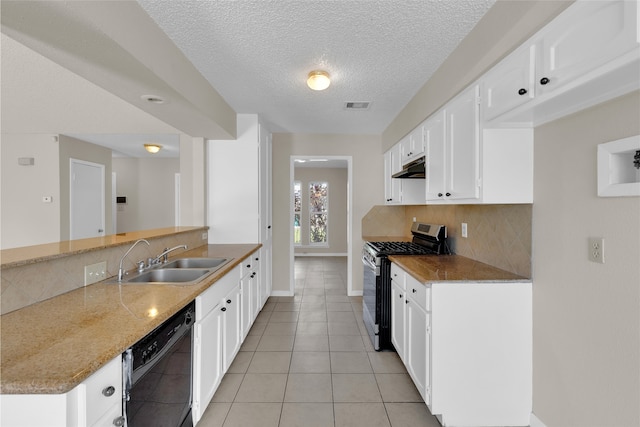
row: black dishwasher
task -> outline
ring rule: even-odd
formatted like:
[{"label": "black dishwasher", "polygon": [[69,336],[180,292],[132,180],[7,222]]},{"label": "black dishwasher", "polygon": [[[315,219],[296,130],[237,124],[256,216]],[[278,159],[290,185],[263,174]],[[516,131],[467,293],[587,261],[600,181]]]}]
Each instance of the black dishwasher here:
[{"label": "black dishwasher", "polygon": [[128,427],[152,426],[157,427],[189,427],[193,425],[191,414],[192,392],[192,326],[195,320],[195,303],[192,302],[139,341],[124,353],[123,373],[124,379],[123,411],[126,415],[126,422]]}]

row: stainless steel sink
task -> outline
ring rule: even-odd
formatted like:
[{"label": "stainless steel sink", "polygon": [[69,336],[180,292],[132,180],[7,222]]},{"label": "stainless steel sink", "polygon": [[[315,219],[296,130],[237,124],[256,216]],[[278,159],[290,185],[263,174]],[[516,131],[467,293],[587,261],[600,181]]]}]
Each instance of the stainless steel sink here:
[{"label": "stainless steel sink", "polygon": [[214,268],[220,266],[229,260],[226,258],[181,258],[168,263],[161,266],[160,269],[182,269],[205,268]]},{"label": "stainless steel sink", "polygon": [[214,270],[206,269],[174,269],[164,268],[160,269],[151,270],[131,278],[124,281],[127,283],[179,283],[193,282],[212,272]]}]

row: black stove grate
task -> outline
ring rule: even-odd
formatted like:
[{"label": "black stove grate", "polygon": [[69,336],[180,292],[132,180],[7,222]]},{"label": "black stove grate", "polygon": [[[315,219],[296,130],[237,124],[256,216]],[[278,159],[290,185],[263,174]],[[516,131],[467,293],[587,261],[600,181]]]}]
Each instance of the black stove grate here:
[{"label": "black stove grate", "polygon": [[422,245],[411,242],[367,242],[376,251],[377,255],[417,255],[432,254],[436,253],[435,251]]}]

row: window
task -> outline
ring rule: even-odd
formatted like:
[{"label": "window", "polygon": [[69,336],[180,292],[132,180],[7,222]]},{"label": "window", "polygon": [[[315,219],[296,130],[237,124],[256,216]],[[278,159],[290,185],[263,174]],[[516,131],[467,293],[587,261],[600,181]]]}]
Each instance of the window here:
[{"label": "window", "polygon": [[326,245],[328,242],[328,182],[310,182],[309,187],[310,215],[309,220],[310,229],[309,240],[309,245]]},{"label": "window", "polygon": [[293,214],[294,220],[294,245],[301,245],[301,206],[302,202],[301,197],[301,181],[294,181],[294,210]]}]

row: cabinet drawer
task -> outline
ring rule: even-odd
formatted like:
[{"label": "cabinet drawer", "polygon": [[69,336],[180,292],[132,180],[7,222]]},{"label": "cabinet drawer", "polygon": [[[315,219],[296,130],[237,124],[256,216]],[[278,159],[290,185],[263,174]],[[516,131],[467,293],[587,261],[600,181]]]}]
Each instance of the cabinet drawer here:
[{"label": "cabinet drawer", "polygon": [[406,291],[407,297],[414,301],[426,311],[430,311],[430,293],[431,289],[420,282],[411,276],[407,274],[406,281]]},{"label": "cabinet drawer", "polygon": [[84,382],[86,397],[86,425],[91,426],[111,409],[121,403],[122,395],[122,366],[121,357],[118,356],[91,376]]},{"label": "cabinet drawer", "polygon": [[233,270],[226,274],[196,298],[196,321],[200,321],[217,306],[224,297],[237,285],[240,278],[240,266],[236,266]]},{"label": "cabinet drawer", "polygon": [[103,427],[116,426],[118,421],[121,421],[122,413],[122,404],[118,403],[111,408],[102,418],[97,420],[95,424],[87,426],[91,427]]},{"label": "cabinet drawer", "polygon": [[391,266],[390,271],[392,281],[397,284],[404,290],[405,290],[405,279],[406,273],[396,264],[391,262]]}]

